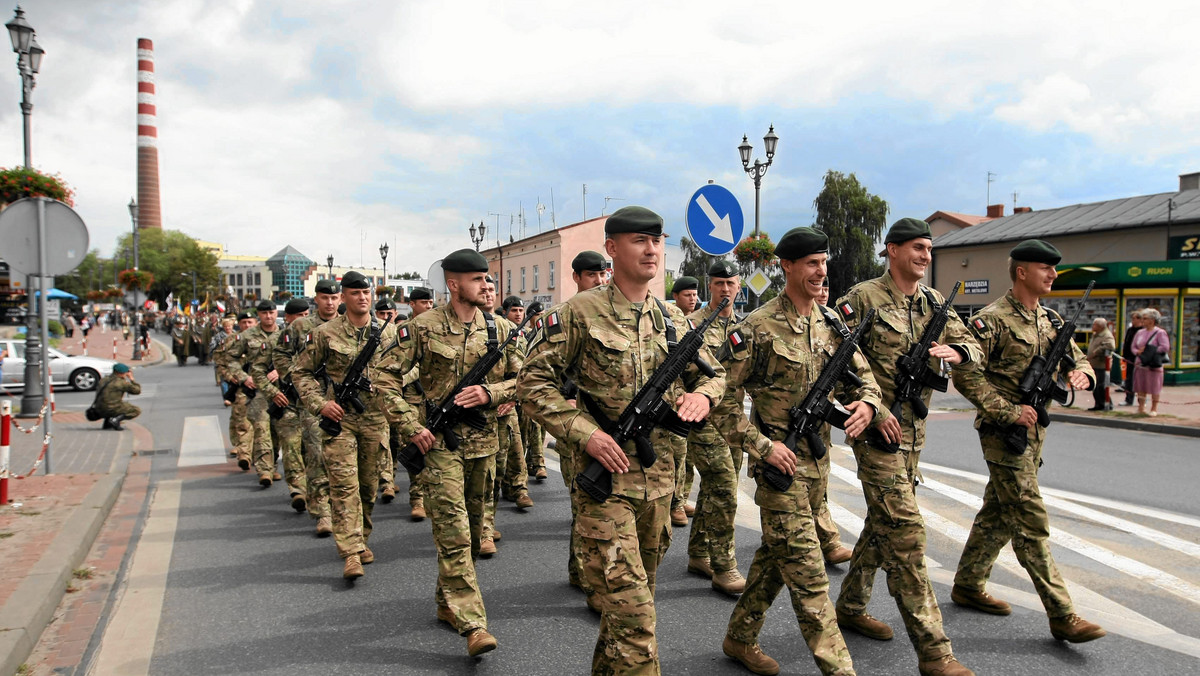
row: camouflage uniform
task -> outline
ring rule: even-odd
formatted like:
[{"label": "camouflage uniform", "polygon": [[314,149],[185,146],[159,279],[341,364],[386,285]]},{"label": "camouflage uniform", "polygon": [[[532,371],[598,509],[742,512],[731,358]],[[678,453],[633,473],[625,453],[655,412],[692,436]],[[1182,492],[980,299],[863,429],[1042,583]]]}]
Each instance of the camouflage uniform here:
[{"label": "camouflage uniform", "polygon": [[[269,334],[271,338],[251,363],[250,372],[255,381],[260,396],[265,398],[269,408],[272,400],[280,391],[283,384],[290,381],[292,358],[294,353],[293,336],[287,332],[278,330]],[[292,401],[284,410],[280,417],[271,421],[276,430],[284,467],[284,478],[288,485],[290,495],[307,495],[307,484],[302,446],[302,440],[304,429],[300,418],[298,401]],[[272,383],[267,374],[273,369],[279,377]]]},{"label": "camouflage uniform", "polygon": [[[425,420],[425,399],[419,388],[420,367],[415,367],[404,375],[401,382],[403,399],[416,411],[422,425]],[[415,475],[410,471],[406,470],[409,480],[409,494],[410,506],[423,501],[423,491],[420,483]],[[389,427],[391,434],[390,446],[393,451],[393,462],[404,446],[403,439],[400,433],[400,427],[398,423],[390,423]],[[397,327],[399,332],[402,327]]]},{"label": "camouflage uniform", "polygon": [[533,476],[540,470],[545,468],[544,454],[545,434],[541,426],[527,415],[519,414],[521,439],[524,445],[526,460],[526,470],[528,475]]},{"label": "camouflage uniform", "polygon": [[[828,580],[815,530],[814,513],[818,510],[824,494],[817,492],[820,479],[829,477],[830,455],[815,461],[803,440],[797,442],[795,479],[787,492],[774,491],[756,471],[757,488],[754,501],[759,507],[763,537],[749,572],[745,589],[734,609],[727,628],[728,638],[754,646],[769,608],[782,586],[787,586],[801,630],[819,668],[826,674],[854,674],[851,659],[836,621],[833,605],[828,596]],[[815,303],[806,317],[799,314],[791,300],[785,295],[774,298],[752,313],[731,335],[721,353],[728,375],[725,396],[711,418],[731,447],[746,452],[757,463],[773,451],[772,441],[781,441],[786,435],[789,408],[803,398],[841,342],[839,333]],[[863,381],[863,386],[842,393],[850,399],[864,401],[879,410],[881,394],[860,351],[852,359],[852,368]],[[758,426],[750,424],[742,410],[745,392],[753,399]],[[821,436],[827,448],[830,444],[830,426],[822,425]]]},{"label": "camouflage uniform", "polygon": [[140,385],[114,372],[102,379],[97,386],[97,393],[92,406],[104,417],[108,418],[116,416],[122,416],[126,419],[132,419],[140,415],[141,409],[133,404],[123,401],[123,394],[139,395],[141,391]]},{"label": "camouflage uniform", "polygon": [[[484,385],[491,403],[477,410],[488,420],[484,431],[460,423],[452,430],[462,438],[458,450],[448,450],[440,436],[425,456],[425,467],[417,477],[422,487],[438,554],[439,575],[434,598],[439,608],[449,610],[461,636],[487,627],[487,618],[473,562],[479,551],[485,507],[494,489],[497,441],[495,407],[512,399],[516,372],[521,366],[513,349],[487,374]],[[420,382],[427,399],[439,403],[486,352],[489,335],[483,311],[477,310],[471,322],[463,325],[450,305],[429,310],[411,320],[399,333],[393,358],[397,364],[387,367],[403,374],[419,366]],[[420,410],[393,391],[387,399],[388,417],[399,422],[403,438],[410,439],[424,427]],[[494,317],[497,340],[502,340],[515,327],[503,317]]]},{"label": "camouflage uniform", "polygon": [[[591,459],[584,447],[599,426],[585,406],[572,407],[559,391],[565,377],[576,383],[580,398],[587,397],[611,420],[615,420],[667,354],[665,321],[672,321],[680,338],[687,329],[682,312],[672,306],[660,306],[651,295],[637,304],[631,303],[614,284],[579,293],[543,319],[517,386],[524,410],[563,443],[558,448],[573,451],[575,468],[585,467]],[[654,600],[656,570],[671,541],[669,510],[675,482],[675,469],[666,430],[655,429],[649,437],[659,456],[650,468],[640,465],[632,442],[625,445],[630,470],[612,476],[612,496],[600,504],[573,487],[572,500],[577,513],[575,531],[580,537],[583,572],[602,614],[600,632],[594,651],[592,674],[659,673]],[[683,376],[690,389],[718,403],[724,388],[723,373],[704,347],[699,354],[717,369],[717,378],[704,378],[692,364]],[[677,382],[665,398],[672,402],[684,392]]]},{"label": "camouflage uniform", "polygon": [[[866,518],[837,601],[837,609],[848,616],[865,614],[878,568],[885,568],[888,590],[896,601],[909,636],[921,661],[933,661],[952,653],[951,644],[944,631],[941,614],[924,564],[926,533],[914,491],[920,480],[918,461],[924,445],[926,421],[913,415],[911,403],[905,402],[900,407],[902,436],[900,453],[892,454],[874,447],[861,438],[852,443],[867,507]],[[918,340],[944,297],[922,285],[914,296],[906,297],[888,272],[881,277],[857,284],[836,305],[849,304],[856,312],[848,323],[852,329],[872,307],[879,314],[861,346],[883,395],[880,421],[891,417],[898,361]],[[936,342],[953,346],[963,357],[964,365],[982,358],[978,345],[952,309],[943,333]],[[932,390],[923,391],[923,401],[928,405]]]},{"label": "camouflage uniform", "polygon": [[[481,539],[493,538],[497,505],[502,489],[505,495],[513,499],[522,493],[527,493],[524,483],[525,473],[518,417],[515,409],[504,416],[497,416],[496,424],[497,434],[497,451],[494,464],[494,483],[486,501],[481,532]],[[515,369],[506,374],[506,379],[514,381],[523,361],[527,345],[524,338],[519,337],[508,347],[509,353],[505,360],[507,364],[515,365]],[[515,487],[505,484],[506,475],[512,470],[522,481],[519,493]],[[514,463],[514,456],[520,458],[519,464]]]},{"label": "camouflage uniform", "polygon": [[215,357],[220,375],[227,382],[237,389],[230,411],[229,434],[231,444],[239,462],[243,460],[249,463],[251,459],[251,451],[254,441],[254,431],[248,415],[249,398],[245,393],[242,384],[248,376],[243,367],[241,359],[244,349],[243,340],[249,329],[247,331],[235,332],[222,343]]},{"label": "camouflage uniform", "polygon": [[[247,405],[247,417],[253,431],[252,452],[252,468],[259,474],[274,474],[276,467],[274,441],[271,420],[267,410],[269,400],[255,379],[257,394]],[[252,365],[262,352],[270,351],[279,334],[277,328],[269,333],[257,325],[241,334],[241,340],[236,342],[230,351],[229,356],[233,361],[242,365],[239,371],[253,378]]]},{"label": "camouflage uniform", "polygon": [[[1031,578],[1050,618],[1064,617],[1075,612],[1064,581],[1056,567],[1048,545],[1049,531],[1048,516],[1041,496],[1037,478],[1046,428],[1036,425],[1028,431],[1026,451],[1018,456],[1007,451],[1003,441],[1003,430],[1020,416],[1018,384],[1033,356],[1046,353],[1063,321],[1056,312],[1040,306],[1032,313],[1009,291],[1004,297],[992,303],[971,318],[967,324],[977,338],[983,354],[981,362],[954,371],[955,387],[979,408],[975,421],[990,476],[983,498],[983,505],[976,517],[958,565],[955,584],[966,589],[983,591],[998,553],[1011,540],[1014,553]],[[1072,341],[1070,349],[1076,368],[1094,380],[1095,374],[1079,348]]]},{"label": "camouflage uniform", "polygon": [[[687,457],[699,472],[701,481],[688,543],[688,557],[709,559],[714,574],[737,569],[734,541],[734,523],[737,505],[738,475],[741,464],[741,449],[735,456],[710,420],[701,427],[693,430],[687,438]],[[717,318],[705,334],[705,342],[711,353],[718,353],[735,325],[736,318]],[[698,326],[710,316],[715,308],[711,303],[688,316],[689,326]],[[686,475],[680,485],[686,485]]]},{"label": "camouflage uniform", "polygon": [[[323,434],[319,428],[320,417],[309,412],[302,402],[297,403],[297,421],[301,431],[301,444],[306,486],[306,504],[309,515],[314,519],[331,516],[329,504],[329,481],[323,456]],[[311,333],[326,322],[315,312],[307,316],[297,319],[283,329],[280,346],[291,350],[292,356],[287,371],[290,377],[300,353],[306,349],[311,340]]]},{"label": "camouflage uniform", "polygon": [[[359,393],[366,408],[362,414],[348,408],[341,422],[342,432],[334,438],[322,432],[323,446],[322,456],[327,473],[333,532],[339,555],[343,558],[363,552],[372,529],[371,516],[378,483],[379,454],[386,428],[379,387],[368,393]],[[332,400],[332,382],[340,382],[368,339],[372,326],[379,325],[377,320],[362,328],[354,327],[346,316],[339,316],[323,324],[312,333],[311,343],[297,358],[293,365],[292,379],[308,412],[318,418],[325,403]],[[387,324],[383,329],[380,345],[364,372],[364,376],[373,383],[378,379],[380,361],[385,357],[385,350],[395,342],[395,327]],[[326,368],[326,382],[317,379],[314,373],[323,364]]]}]

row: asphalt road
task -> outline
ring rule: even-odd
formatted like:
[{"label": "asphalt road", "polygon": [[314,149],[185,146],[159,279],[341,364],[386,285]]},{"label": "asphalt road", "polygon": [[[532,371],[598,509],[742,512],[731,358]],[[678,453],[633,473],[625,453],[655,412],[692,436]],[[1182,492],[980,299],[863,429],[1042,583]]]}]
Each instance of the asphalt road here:
[{"label": "asphalt road", "polygon": [[[428,522],[409,522],[405,500],[376,507],[376,530],[370,543],[378,559],[356,585],[346,585],[332,541],[314,539],[311,520],[290,510],[282,484],[265,490],[230,462],[179,469],[180,452],[187,420],[216,416],[223,431],[228,420],[209,369],[196,366],[160,365],[137,374],[154,395],[136,399],[157,446],[172,451],[155,457],[154,479],[160,486],[127,584],[139,594],[126,594],[115,609],[151,622],[143,637],[151,674],[587,674],[599,620],[566,583],[567,493],[556,471],[547,482],[530,486],[536,506],[526,514],[503,502],[496,522],[503,535],[497,557],[477,563],[491,630],[500,648],[478,660],[466,656],[465,640],[434,619],[436,563]],[[1160,674],[1200,672],[1200,567],[1194,549],[1200,538],[1200,505],[1192,496],[1200,460],[1193,440],[1059,424],[1050,429],[1042,486],[1072,493],[1049,505],[1055,536],[1054,552],[1082,614],[1110,628],[1109,637],[1077,647],[1053,641],[1027,575],[1003,559],[993,570],[991,592],[1015,604],[1011,617],[992,617],[956,607],[949,600],[949,583],[982,490],[985,468],[967,414],[934,414],[920,497],[927,524],[931,576],[957,657],[980,674]],[[657,598],[659,643],[664,674],[748,674],[721,654],[720,645],[733,601],[711,590],[705,580],[685,573],[687,529],[679,529],[660,571]],[[848,634],[850,651],[860,674],[915,674],[917,660],[881,574],[869,611],[895,628],[897,639],[883,643]],[[781,662],[785,674],[816,673],[785,594],[771,608],[761,640],[764,650]],[[851,455],[837,447],[829,497],[847,545],[854,542],[864,509]],[[743,493],[739,509],[738,560],[745,574],[759,539],[752,499]],[[169,567],[156,602],[146,603],[156,580],[137,580],[141,551],[167,548]],[[839,590],[844,567],[829,568],[832,596]]]}]

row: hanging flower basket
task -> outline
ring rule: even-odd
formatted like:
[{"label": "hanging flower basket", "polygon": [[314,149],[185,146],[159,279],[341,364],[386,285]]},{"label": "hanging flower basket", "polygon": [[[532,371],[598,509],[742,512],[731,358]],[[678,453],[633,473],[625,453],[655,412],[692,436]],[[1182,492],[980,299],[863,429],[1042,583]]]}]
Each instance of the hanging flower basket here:
[{"label": "hanging flower basket", "polygon": [[252,292],[244,294],[243,298],[247,301],[254,301],[258,300],[258,295]]},{"label": "hanging flower basket", "polygon": [[775,246],[764,232],[757,239],[752,235],[741,241],[734,250],[735,259],[741,264],[755,264],[761,267],[765,267],[777,260],[774,251]]},{"label": "hanging flower basket", "polygon": [[377,297],[391,296],[394,291],[393,287],[389,286],[381,285],[375,288],[375,292]]},{"label": "hanging flower basket", "polygon": [[279,300],[285,301],[290,300],[293,296],[292,292],[287,291],[283,291],[278,294]]},{"label": "hanging flower basket", "polygon": [[122,271],[118,275],[118,279],[125,288],[130,291],[137,289],[148,291],[154,280],[154,276],[150,271],[127,269]]},{"label": "hanging flower basket", "polygon": [[115,287],[111,287],[104,292],[104,296],[109,299],[113,299],[113,300],[124,297],[125,293],[122,289]]},{"label": "hanging flower basket", "polygon": [[99,301],[105,297],[105,292],[97,290],[90,290],[85,293],[86,299],[90,301]]},{"label": "hanging flower basket", "polygon": [[0,203],[10,203],[26,197],[44,196],[63,202],[70,206],[74,206],[74,192],[61,177],[42,173],[38,170],[21,167],[0,168]]}]

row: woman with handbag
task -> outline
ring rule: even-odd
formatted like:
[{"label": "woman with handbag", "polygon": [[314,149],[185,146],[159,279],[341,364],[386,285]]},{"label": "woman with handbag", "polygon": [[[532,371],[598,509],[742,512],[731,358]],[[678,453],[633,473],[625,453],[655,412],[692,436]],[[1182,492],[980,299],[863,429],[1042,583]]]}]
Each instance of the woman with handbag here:
[{"label": "woman with handbag", "polygon": [[1169,361],[1170,345],[1166,331],[1157,325],[1162,316],[1156,309],[1146,309],[1141,312],[1142,328],[1133,339],[1132,352],[1137,355],[1133,381],[1134,388],[1138,401],[1138,414],[1145,414],[1145,399],[1148,394],[1151,398],[1151,417],[1157,416],[1157,411],[1164,380],[1163,364]]}]

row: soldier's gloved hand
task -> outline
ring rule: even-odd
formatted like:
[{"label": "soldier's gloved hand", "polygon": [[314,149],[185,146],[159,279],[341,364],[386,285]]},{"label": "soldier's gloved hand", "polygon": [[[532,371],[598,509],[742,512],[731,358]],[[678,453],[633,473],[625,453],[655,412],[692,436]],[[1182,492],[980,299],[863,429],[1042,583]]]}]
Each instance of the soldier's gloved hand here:
[{"label": "soldier's gloved hand", "polygon": [[934,340],[929,351],[929,356],[941,359],[950,364],[959,364],[962,360],[962,355],[955,349],[947,345],[941,345]]},{"label": "soldier's gloved hand", "polygon": [[869,404],[861,400],[852,402],[846,406],[846,410],[853,412],[846,423],[845,431],[849,436],[857,438],[865,431],[875,414],[874,408]]},{"label": "soldier's gloved hand", "polygon": [[786,445],[779,441],[773,441],[773,450],[766,459],[766,462],[772,465],[785,474],[790,476],[795,474],[796,460],[796,456]]},{"label": "soldier's gloved hand", "polygon": [[341,406],[334,401],[327,401],[320,411],[320,415],[336,422],[340,422],[344,415],[344,411]]},{"label": "soldier's gloved hand", "polygon": [[1069,372],[1068,377],[1072,386],[1076,389],[1085,390],[1091,389],[1090,379],[1084,372],[1077,370]]},{"label": "soldier's gloved hand", "polygon": [[894,416],[889,416],[886,420],[881,423],[878,427],[881,433],[889,443],[899,443],[902,439],[902,430],[897,418]]},{"label": "soldier's gloved hand", "polygon": [[491,400],[490,396],[482,385],[473,385],[463,390],[456,395],[454,401],[455,404],[464,408],[472,408],[487,405]]},{"label": "soldier's gloved hand", "polygon": [[277,405],[281,407],[285,407],[289,405],[289,401],[286,395],[281,392],[276,394],[273,398],[273,402]]},{"label": "soldier's gloved hand", "polygon": [[506,415],[514,409],[516,405],[516,402],[507,402],[503,404],[500,404],[497,408],[497,415],[502,416]]},{"label": "soldier's gloved hand", "polygon": [[686,393],[677,399],[676,404],[678,417],[685,422],[698,422],[704,420],[708,415],[711,407],[711,403],[706,395],[695,393]]},{"label": "soldier's gloved hand", "polygon": [[417,434],[412,437],[411,442],[424,454],[428,452],[432,447],[436,440],[435,436],[427,428],[422,428]]},{"label": "soldier's gloved hand", "polygon": [[1016,420],[1014,424],[1029,428],[1033,428],[1037,423],[1038,417],[1036,411],[1033,407],[1026,405],[1020,405],[1021,412],[1020,417]]},{"label": "soldier's gloved hand", "polygon": [[256,389],[253,379],[248,376],[242,384],[250,389]]},{"label": "soldier's gloved hand", "polygon": [[588,440],[585,450],[589,455],[597,460],[608,471],[620,474],[628,471],[629,460],[622,448],[604,431],[597,429]]}]

